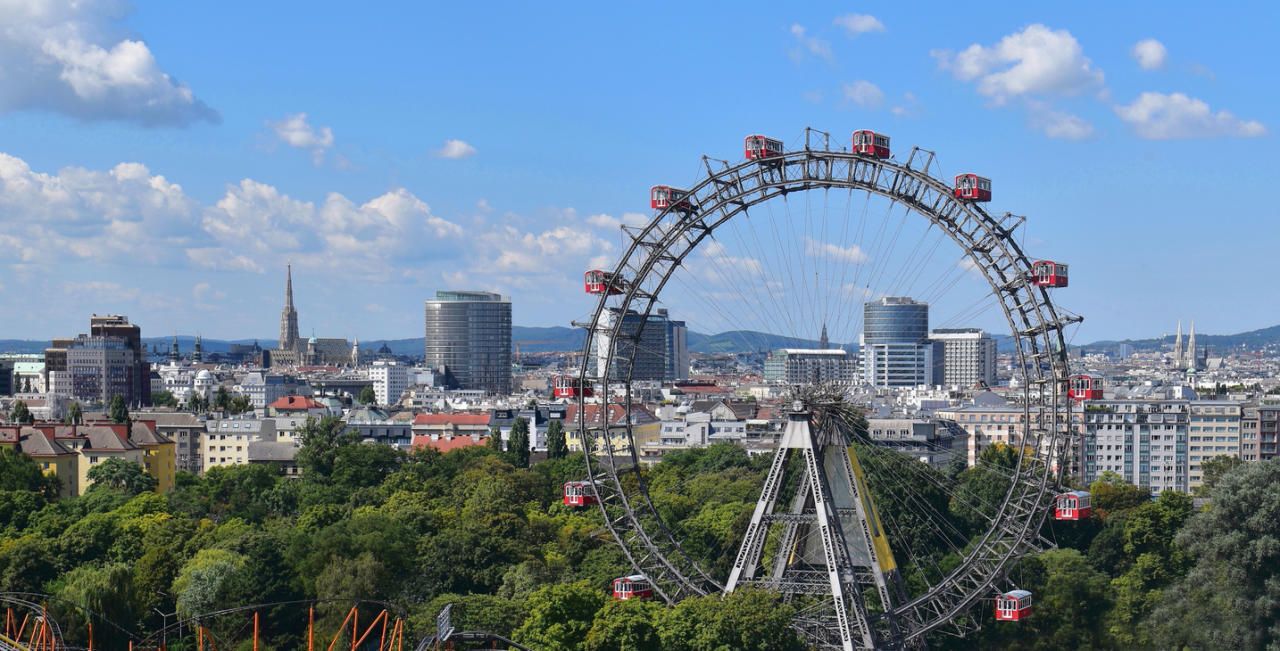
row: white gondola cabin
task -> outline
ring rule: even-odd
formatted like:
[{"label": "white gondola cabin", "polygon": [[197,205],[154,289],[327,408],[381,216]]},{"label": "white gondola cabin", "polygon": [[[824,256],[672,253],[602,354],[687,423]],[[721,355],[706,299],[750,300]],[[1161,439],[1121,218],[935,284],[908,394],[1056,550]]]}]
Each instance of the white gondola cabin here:
[{"label": "white gondola cabin", "polygon": [[584,386],[579,378],[571,375],[556,375],[553,380],[553,396],[557,398],[593,397],[594,393],[593,387],[589,385]]},{"label": "white gondola cabin", "polygon": [[655,210],[665,210],[669,208],[677,210],[691,211],[695,208],[690,199],[689,191],[662,185],[658,185],[651,188],[651,208]]},{"label": "white gondola cabin", "polygon": [[881,159],[886,159],[890,157],[890,139],[887,135],[879,134],[870,130],[857,130],[852,133],[852,149],[853,153]]},{"label": "white gondola cabin", "polygon": [[1041,260],[1033,263],[1032,270],[1032,280],[1035,285],[1043,287],[1060,288],[1068,286],[1068,265],[1048,260]]},{"label": "white gondola cabin", "polygon": [[1086,519],[1092,514],[1090,493],[1083,491],[1070,491],[1056,496],[1054,518],[1060,521],[1076,521]]},{"label": "white gondola cabin", "polygon": [[647,599],[653,596],[652,584],[642,575],[632,575],[615,579],[612,585],[613,597],[618,600],[639,599]]},{"label": "white gondola cabin", "polygon": [[563,486],[563,504],[566,506],[579,507],[597,504],[598,502],[596,495],[589,481],[580,480],[576,481],[568,481]]},{"label": "white gondola cabin", "polygon": [[1000,621],[1019,621],[1030,616],[1032,612],[1032,593],[1025,590],[1013,590],[996,596],[995,605],[995,620]]},{"label": "white gondola cabin", "polygon": [[1078,374],[1071,376],[1068,380],[1068,395],[1071,400],[1078,401],[1103,399],[1104,382],[1101,376],[1094,374]]},{"label": "white gondola cabin", "polygon": [[584,285],[586,293],[596,295],[605,294],[614,295],[623,293],[625,289],[623,282],[615,278],[613,273],[601,270],[590,270],[584,273]]},{"label": "white gondola cabin", "polygon": [[955,177],[954,196],[961,199],[977,202],[990,202],[992,197],[992,187],[990,179],[973,174],[962,174]]},{"label": "white gondola cabin", "polygon": [[783,142],[766,136],[753,134],[746,137],[744,143],[745,157],[749,160],[762,160],[782,155],[784,151]]}]

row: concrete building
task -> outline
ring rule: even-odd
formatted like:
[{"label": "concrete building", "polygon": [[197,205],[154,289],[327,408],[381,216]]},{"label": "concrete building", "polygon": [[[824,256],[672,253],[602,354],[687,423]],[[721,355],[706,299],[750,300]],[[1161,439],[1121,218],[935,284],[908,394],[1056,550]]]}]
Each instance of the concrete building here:
[{"label": "concrete building", "polygon": [[938,384],[941,379],[940,355],[936,351],[939,346],[929,340],[928,304],[905,297],[886,297],[864,304],[863,332],[860,336],[860,352],[865,382],[875,387],[907,387]]},{"label": "concrete building", "polygon": [[45,387],[47,392],[70,396],[76,400],[91,404],[106,405],[116,396],[122,396],[129,406],[151,405],[151,372],[146,350],[142,347],[139,326],[129,323],[127,317],[116,315],[92,315],[90,322],[90,333],[80,335],[73,339],[54,339],[45,352]]},{"label": "concrete building", "polygon": [[970,387],[981,386],[988,387],[996,385],[997,348],[995,340],[980,328],[957,328],[955,329],[934,329],[929,337],[932,341],[941,344],[942,374],[940,383],[947,386]]},{"label": "concrete building", "polygon": [[1220,456],[1241,458],[1241,423],[1243,412],[1242,403],[1233,401],[1207,400],[1197,400],[1190,403],[1188,430],[1188,489],[1195,489],[1203,483],[1202,462]]},{"label": "concrete building", "polygon": [[393,360],[377,360],[366,371],[372,383],[378,405],[389,406],[398,403],[403,395],[412,385],[411,368]]},{"label": "concrete building", "polygon": [[1241,437],[1242,459],[1246,461],[1264,461],[1274,459],[1280,446],[1280,404],[1251,404],[1242,408]]},{"label": "concrete building", "polygon": [[1189,490],[1187,444],[1191,400],[1153,398],[1143,399],[1091,400],[1082,404],[1081,424],[1084,430],[1082,456],[1083,479],[1086,483],[1094,481],[1105,471],[1115,472],[1132,484],[1146,488],[1154,494],[1164,490],[1175,490],[1185,492]]},{"label": "concrete building", "polygon": [[138,412],[130,415],[135,419],[153,422],[158,434],[174,443],[176,469],[197,474],[203,471],[201,452],[201,444],[205,429],[205,422],[189,412]]},{"label": "concrete building", "polygon": [[950,463],[954,455],[963,452],[957,449],[955,434],[946,426],[933,419],[913,418],[868,418],[868,436],[878,446],[887,448],[906,455],[937,468],[944,468]]},{"label": "concrete building", "polygon": [[241,465],[249,462],[249,444],[253,442],[276,442],[275,423],[273,419],[239,418],[210,419],[206,424],[206,432],[202,439],[201,454],[204,473],[215,467],[231,465]]},{"label": "concrete building", "polygon": [[510,299],[494,293],[471,291],[438,291],[435,299],[425,301],[425,364],[443,375],[447,387],[484,391],[491,394],[506,395],[512,391],[512,323]]},{"label": "concrete building", "polygon": [[411,421],[393,419],[387,412],[375,407],[364,406],[348,411],[343,420],[349,430],[357,433],[363,441],[382,443],[398,448],[407,448],[411,445],[413,437],[412,425]]},{"label": "concrete building", "polygon": [[[614,359],[609,368],[610,380],[621,381],[629,378],[634,381],[673,381],[682,372],[686,378],[688,373],[687,331],[683,322],[670,322],[666,309],[659,309],[647,318],[633,311],[621,316],[617,310],[610,309],[602,315],[600,327],[602,331],[596,338],[596,373],[603,374],[608,356],[612,353]],[[612,346],[612,330],[616,325],[620,329],[617,346]]]},{"label": "concrete building", "polygon": [[690,359],[687,340],[687,326],[685,321],[669,320],[666,308],[660,308],[657,312],[664,324],[665,330],[665,357],[666,369],[663,380],[668,381],[680,381],[689,379]]},{"label": "concrete building", "polygon": [[857,363],[846,351],[839,349],[799,349],[785,348],[772,351],[765,361],[763,378],[766,383],[791,385],[836,382],[848,384],[855,382],[857,375]]},{"label": "concrete building", "polygon": [[289,395],[296,395],[308,386],[294,376],[282,374],[255,371],[246,374],[241,380],[238,391],[249,399],[252,406],[256,409],[263,409],[280,398]]}]

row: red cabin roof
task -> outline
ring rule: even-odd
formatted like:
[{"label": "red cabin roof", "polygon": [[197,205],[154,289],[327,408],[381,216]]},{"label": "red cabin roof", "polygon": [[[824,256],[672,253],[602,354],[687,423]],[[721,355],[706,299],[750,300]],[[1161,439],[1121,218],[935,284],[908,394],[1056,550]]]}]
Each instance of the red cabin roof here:
[{"label": "red cabin roof", "polygon": [[784,151],[784,146],[782,141],[771,138],[762,135],[755,134],[747,136],[744,140],[745,157],[749,160],[758,160],[781,155]]},{"label": "red cabin roof", "polygon": [[955,176],[954,196],[958,198],[978,202],[986,202],[991,200],[992,194],[992,185],[990,179],[970,173]]},{"label": "red cabin roof", "polygon": [[890,138],[886,135],[869,130],[857,130],[852,133],[852,149],[853,153],[884,159],[890,157]]}]

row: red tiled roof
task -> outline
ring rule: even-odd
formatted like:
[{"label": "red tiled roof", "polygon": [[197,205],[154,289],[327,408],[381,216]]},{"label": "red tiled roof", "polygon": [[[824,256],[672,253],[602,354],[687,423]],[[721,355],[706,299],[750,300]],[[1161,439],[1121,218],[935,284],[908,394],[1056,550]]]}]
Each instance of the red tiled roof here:
[{"label": "red tiled roof", "polygon": [[490,413],[477,414],[467,413],[435,413],[431,414],[419,414],[414,418],[413,425],[488,425],[490,421]]},{"label": "red tiled roof", "polygon": [[283,396],[269,405],[269,408],[279,411],[300,411],[318,409],[325,409],[324,405],[307,396],[288,395],[290,396]]},{"label": "red tiled roof", "polygon": [[[616,426],[625,425],[627,421],[627,410],[622,404],[610,403],[608,407],[609,426]],[[601,422],[601,404],[586,404],[585,409],[585,418],[587,426],[599,426]],[[632,418],[636,424],[645,424],[656,420],[650,412],[640,405],[631,405],[631,411]],[[564,422],[568,428],[577,426],[578,408],[578,403],[569,403],[566,407]]]},{"label": "red tiled roof", "polygon": [[443,452],[470,447],[486,445],[489,437],[483,436],[474,439],[470,436],[465,435],[441,438],[433,440],[431,436],[425,435],[414,435],[412,445],[415,449],[429,447]]}]

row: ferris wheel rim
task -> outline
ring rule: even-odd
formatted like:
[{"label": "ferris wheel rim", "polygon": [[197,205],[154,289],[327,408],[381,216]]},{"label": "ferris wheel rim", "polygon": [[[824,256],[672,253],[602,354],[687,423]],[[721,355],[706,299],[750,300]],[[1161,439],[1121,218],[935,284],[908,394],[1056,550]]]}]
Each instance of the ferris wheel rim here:
[{"label": "ferris wheel rim", "polygon": [[[1046,289],[1030,282],[1032,262],[1001,221],[976,204],[955,199],[946,183],[929,173],[932,153],[916,148],[905,163],[841,151],[809,148],[736,164],[721,161],[723,169],[712,169],[710,157],[702,157],[707,173],[688,193],[713,199],[711,204],[699,200],[683,208],[673,205],[656,213],[646,226],[626,230],[633,238],[614,269],[614,279],[635,275],[613,308],[608,291],[599,298],[587,336],[579,376],[580,386],[597,383],[601,386],[599,414],[608,461],[600,462],[589,448],[585,456],[589,477],[611,481],[627,522],[612,517],[603,499],[598,501],[607,526],[633,566],[644,571],[641,560],[653,562],[683,587],[653,586],[667,602],[677,600],[681,594],[704,594],[724,587],[688,556],[651,501],[644,479],[631,416],[633,364],[627,364],[626,377],[610,379],[623,318],[613,320],[604,367],[592,376],[593,352],[603,316],[612,308],[625,312],[638,297],[647,303],[641,321],[650,314],[663,288],[683,260],[719,227],[753,206],[793,192],[836,188],[865,191],[904,206],[942,229],[975,263],[996,296],[1010,328],[1022,374],[1024,433],[1014,477],[992,524],[957,567],[923,593],[890,610],[895,615],[917,615],[928,610],[945,590],[957,591],[952,580],[965,574],[985,574],[980,586],[967,586],[962,597],[914,625],[908,639],[937,628],[967,610],[995,581],[1009,562],[1023,552],[1048,513],[1044,508],[1024,509],[1022,514],[1010,514],[1010,505],[1021,488],[1019,502],[1044,503],[1054,475],[1061,475],[1066,461],[1059,451],[1059,411],[1066,405],[1064,388],[1068,372],[1063,328],[1069,321],[1060,317]],[[610,387],[621,384],[624,394],[622,429],[631,465],[620,470],[614,458]],[[1047,436],[1047,455],[1059,454],[1056,471],[1048,461],[1024,473],[1033,483],[1022,485],[1026,457],[1039,457]],[[579,432],[584,443],[595,438],[587,424],[585,394],[577,395]],[[675,263],[659,272],[660,280],[649,290],[643,285],[655,272],[655,262],[664,254]],[[1021,329],[1007,300],[1013,297],[1031,300],[1030,310],[1020,308]],[[994,555],[1001,544],[996,564],[979,567],[975,560],[988,545]],[[628,495],[622,480],[626,473],[634,474],[638,496]],[[984,234],[983,250],[963,240],[962,234],[972,239],[974,234]],[[686,246],[677,257],[667,251],[682,237]],[[746,190],[744,172],[762,181]],[[803,166],[804,174],[787,178],[786,169]],[[877,184],[885,173],[893,177],[888,190]],[[845,165],[847,178],[834,177],[835,165]],[[912,166],[917,154],[929,156],[921,168]],[[629,545],[638,543],[646,555],[640,560]],[[1009,266],[998,270],[994,249]],[[920,199],[923,193],[936,199],[927,207]],[[1037,406],[1032,403],[1032,385],[1038,385]],[[1001,528],[1006,519],[1017,526],[1011,531]],[[961,233],[962,222],[974,228],[973,233]],[[1013,533],[1013,544],[995,538]],[[764,182],[769,170],[776,170],[776,178]],[[1034,453],[1026,452],[1035,431]],[[642,259],[638,268],[631,262],[638,253]],[[857,168],[870,176],[858,178]]]}]

